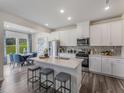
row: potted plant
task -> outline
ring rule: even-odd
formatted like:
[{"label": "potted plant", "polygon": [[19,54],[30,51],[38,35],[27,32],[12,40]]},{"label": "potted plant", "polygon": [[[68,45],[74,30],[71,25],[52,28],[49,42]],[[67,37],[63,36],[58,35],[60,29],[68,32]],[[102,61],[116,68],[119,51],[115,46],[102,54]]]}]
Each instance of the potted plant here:
[{"label": "potted plant", "polygon": [[47,57],[48,57],[48,48],[45,48],[44,51],[44,56]]}]

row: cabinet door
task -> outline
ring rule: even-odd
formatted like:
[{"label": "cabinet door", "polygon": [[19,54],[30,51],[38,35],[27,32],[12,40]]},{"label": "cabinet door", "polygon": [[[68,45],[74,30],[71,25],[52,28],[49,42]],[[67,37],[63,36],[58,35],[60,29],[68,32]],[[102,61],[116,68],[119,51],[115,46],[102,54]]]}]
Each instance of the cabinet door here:
[{"label": "cabinet door", "polygon": [[89,67],[90,71],[99,72],[101,72],[101,57],[90,57],[89,60],[89,64],[90,62]]},{"label": "cabinet door", "polygon": [[90,42],[91,46],[101,46],[101,29],[99,25],[93,25],[95,26],[91,26],[90,30],[91,28],[90,33]]},{"label": "cabinet door", "polygon": [[106,74],[110,74],[111,76],[112,72],[112,65],[110,59],[111,58],[102,58],[102,73]]},{"label": "cabinet door", "polygon": [[68,43],[69,45],[67,46],[77,46],[77,35],[76,34],[77,30],[75,29],[71,29],[73,30],[68,31]]},{"label": "cabinet door", "polygon": [[78,38],[88,38],[89,36],[89,21],[85,21],[87,22],[84,22],[77,24],[77,26]]},{"label": "cabinet door", "polygon": [[63,46],[68,46],[68,32],[64,31],[60,31],[60,45]]},{"label": "cabinet door", "polygon": [[49,41],[55,40],[59,40],[59,32],[57,31],[55,32],[51,32],[49,36]]},{"label": "cabinet door", "polygon": [[121,77],[124,77],[124,59],[115,59],[113,62],[113,68],[112,69],[113,75]]},{"label": "cabinet door", "polygon": [[112,22],[111,21],[110,26],[111,40],[111,45],[116,46],[121,46],[122,44],[122,21],[114,21],[116,22]]},{"label": "cabinet door", "polygon": [[110,46],[110,32],[109,23],[106,23],[98,25],[100,26],[101,35],[102,39],[101,42],[101,46]]},{"label": "cabinet door", "polygon": [[76,29],[72,29],[70,30],[60,31],[60,45],[63,46],[76,46],[77,44],[77,40]]}]

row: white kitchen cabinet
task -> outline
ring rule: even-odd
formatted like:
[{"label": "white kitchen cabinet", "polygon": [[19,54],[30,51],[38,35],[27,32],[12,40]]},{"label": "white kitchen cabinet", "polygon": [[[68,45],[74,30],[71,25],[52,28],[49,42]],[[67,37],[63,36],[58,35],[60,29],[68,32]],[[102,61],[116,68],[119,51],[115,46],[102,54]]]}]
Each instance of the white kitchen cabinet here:
[{"label": "white kitchen cabinet", "polygon": [[124,77],[124,59],[114,59],[112,65],[112,72],[114,76]]},{"label": "white kitchen cabinet", "polygon": [[90,27],[90,42],[91,46],[122,46],[122,21],[116,21],[112,22],[99,24],[94,25]]},{"label": "white kitchen cabinet", "polygon": [[60,39],[59,36],[59,31],[54,31],[56,32],[51,32],[48,38],[49,38],[49,41],[55,40],[59,40]]},{"label": "white kitchen cabinet", "polygon": [[63,46],[68,46],[68,32],[64,31],[60,31],[60,45]]},{"label": "white kitchen cabinet", "polygon": [[97,72],[101,73],[101,57],[90,57],[89,60],[89,67],[90,71]]},{"label": "white kitchen cabinet", "polygon": [[110,26],[111,40],[111,45],[114,46],[122,46],[122,21],[114,21],[116,22],[112,22],[111,21]]},{"label": "white kitchen cabinet", "polygon": [[89,36],[89,26],[90,22],[88,21],[80,23],[77,24],[77,38],[88,38]]},{"label": "white kitchen cabinet", "polygon": [[76,34],[77,30],[75,29],[73,29],[69,31],[68,35],[68,39],[69,41],[68,42],[69,46],[77,46],[77,35]]},{"label": "white kitchen cabinet", "polygon": [[112,75],[112,69],[111,58],[102,57],[102,73]]},{"label": "white kitchen cabinet", "polygon": [[70,30],[60,31],[60,45],[63,46],[76,46],[77,44],[77,38],[76,33],[76,29],[72,29]]},{"label": "white kitchen cabinet", "polygon": [[118,58],[103,56],[90,56],[89,59],[89,67],[90,71],[97,72],[104,74],[110,75],[113,76],[111,75],[119,77],[124,77],[124,58]]},{"label": "white kitchen cabinet", "polygon": [[101,38],[101,46],[110,46],[110,32],[109,23],[104,23],[100,25],[98,26],[100,26],[101,36],[102,40]]},{"label": "white kitchen cabinet", "polygon": [[91,25],[90,32],[90,45],[93,46],[101,46],[101,38],[102,40],[101,35],[101,27],[98,25],[93,25],[92,27]]}]

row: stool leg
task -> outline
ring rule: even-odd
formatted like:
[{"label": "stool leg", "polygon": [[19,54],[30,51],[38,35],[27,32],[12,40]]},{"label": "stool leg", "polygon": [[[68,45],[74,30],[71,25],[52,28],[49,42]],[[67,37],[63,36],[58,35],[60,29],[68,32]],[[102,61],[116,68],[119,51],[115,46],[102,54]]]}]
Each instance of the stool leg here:
[{"label": "stool leg", "polygon": [[29,70],[27,70],[27,85],[29,85]]},{"label": "stool leg", "polygon": [[[48,87],[48,75],[46,75],[46,87]],[[48,92],[48,89],[46,89],[46,93]]]},{"label": "stool leg", "polygon": [[[66,82],[64,82],[64,86],[65,88],[66,86]],[[64,87],[64,92],[65,93],[66,93],[66,91]]]},{"label": "stool leg", "polygon": [[32,81],[32,88],[34,88],[34,72],[32,70],[32,78],[33,76]]},{"label": "stool leg", "polygon": [[39,91],[41,88],[41,74],[39,72]]},{"label": "stool leg", "polygon": [[54,81],[55,83],[54,76],[54,71],[53,73],[53,91],[54,93],[55,84]]},{"label": "stool leg", "polygon": [[70,93],[71,93],[71,76],[70,78]]},{"label": "stool leg", "polygon": [[55,84],[54,89],[55,87],[54,92],[55,93],[56,93],[56,78],[54,84],[55,82],[54,86]]},{"label": "stool leg", "polygon": [[62,93],[62,81],[61,83],[61,93]]},{"label": "stool leg", "polygon": [[36,82],[36,77],[37,69],[35,72],[35,80]]}]

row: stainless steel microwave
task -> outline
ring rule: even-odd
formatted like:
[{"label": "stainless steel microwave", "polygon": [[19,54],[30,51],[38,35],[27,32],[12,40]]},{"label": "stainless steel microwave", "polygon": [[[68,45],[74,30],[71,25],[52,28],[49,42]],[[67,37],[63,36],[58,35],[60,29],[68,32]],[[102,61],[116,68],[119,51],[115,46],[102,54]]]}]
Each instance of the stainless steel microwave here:
[{"label": "stainless steel microwave", "polygon": [[88,46],[89,44],[89,38],[84,38],[80,39],[77,39],[77,46]]}]

